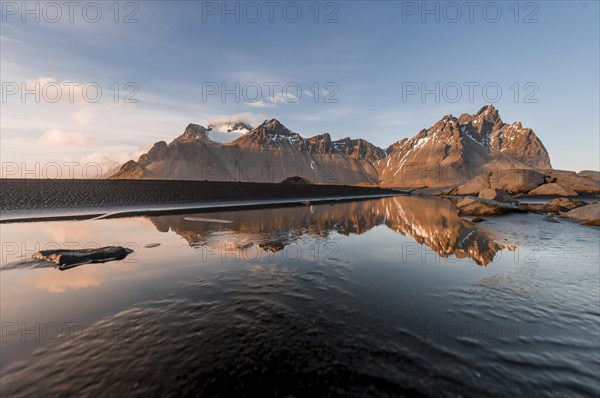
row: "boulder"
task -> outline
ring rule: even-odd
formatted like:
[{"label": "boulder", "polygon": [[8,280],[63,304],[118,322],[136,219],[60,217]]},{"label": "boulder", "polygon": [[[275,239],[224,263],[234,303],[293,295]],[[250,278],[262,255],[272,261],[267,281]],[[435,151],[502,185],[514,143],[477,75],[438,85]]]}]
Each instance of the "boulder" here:
[{"label": "boulder", "polygon": [[584,201],[565,198],[557,198],[545,203],[520,203],[519,207],[526,210],[542,214],[542,213],[546,213],[559,214],[587,204],[588,203]]},{"label": "boulder", "polygon": [[595,194],[600,194],[600,187],[597,182],[588,176],[580,175],[572,171],[560,170],[547,170],[545,173],[545,179],[547,183],[557,183],[563,186],[580,193]]},{"label": "boulder", "polygon": [[600,171],[588,170],[583,170],[576,174],[580,175],[579,176],[591,178],[591,179],[596,181],[600,181]]},{"label": "boulder", "polygon": [[309,180],[305,178],[298,176],[292,176],[294,177],[289,177],[282,181],[280,182],[283,184],[303,185],[309,185],[313,183]]},{"label": "boulder", "polygon": [[485,215],[498,215],[510,212],[521,212],[526,211],[511,204],[490,200],[473,197],[469,196],[458,202],[456,206],[461,216],[470,215],[476,216]]},{"label": "boulder", "polygon": [[591,194],[596,196],[600,195],[600,186],[585,184],[575,184],[570,187],[570,188],[582,194]]},{"label": "boulder", "polygon": [[484,174],[475,177],[463,184],[451,190],[447,191],[447,193],[455,195],[479,195],[480,192],[487,189],[490,189],[489,176]]},{"label": "boulder", "polygon": [[544,206],[544,204],[536,203],[519,203],[518,205],[521,209],[541,214],[546,212]]},{"label": "boulder", "polygon": [[444,193],[454,195],[478,195],[483,191],[490,188],[503,191],[509,194],[513,194],[526,193],[545,183],[544,175],[529,169],[508,169],[504,170],[498,170],[479,175],[475,177],[463,184],[443,192]]},{"label": "boulder", "polygon": [[569,188],[557,183],[546,183],[533,190],[529,192],[529,195],[536,196],[578,196],[577,192]]},{"label": "boulder", "polygon": [[582,225],[591,226],[600,226],[600,219],[596,219],[594,220],[586,221],[582,222]]},{"label": "boulder", "polygon": [[271,241],[265,242],[259,244],[259,247],[266,251],[273,253],[279,252],[280,251],[284,249],[286,245],[286,242],[279,240],[280,241],[276,240],[275,241]]},{"label": "boulder", "polygon": [[513,169],[509,170],[502,170],[494,171],[489,177],[490,187],[493,188],[502,190],[510,194],[525,193],[535,189],[540,185],[544,184],[545,180],[543,175],[533,170],[527,169]]},{"label": "boulder", "polygon": [[501,202],[512,202],[515,200],[509,194],[502,190],[490,188],[488,188],[481,191],[478,196],[479,198],[498,201]]},{"label": "boulder", "polygon": [[576,200],[565,198],[556,198],[543,205],[543,207],[546,211],[561,212],[570,210],[586,205],[585,201]]},{"label": "boulder", "polygon": [[87,249],[73,250],[61,249],[37,251],[32,256],[34,259],[43,260],[56,263],[61,271],[62,270],[89,263],[101,263],[123,259],[128,255],[134,251],[120,246],[108,246],[95,249]]},{"label": "boulder", "polygon": [[580,222],[586,225],[600,226],[600,201],[595,203],[589,204],[569,211],[563,214],[563,216]]}]

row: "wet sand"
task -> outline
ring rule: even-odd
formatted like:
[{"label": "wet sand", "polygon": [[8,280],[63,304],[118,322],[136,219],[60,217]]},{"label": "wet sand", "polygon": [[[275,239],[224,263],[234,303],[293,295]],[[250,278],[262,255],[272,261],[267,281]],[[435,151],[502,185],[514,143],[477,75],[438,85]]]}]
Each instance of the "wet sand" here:
[{"label": "wet sand", "polygon": [[[309,200],[313,198],[323,201],[329,198],[333,199],[389,196],[400,193],[395,190],[371,187],[332,185],[306,185],[230,182],[202,181],[144,180],[75,180],[1,179],[0,184],[0,210],[3,214],[2,221],[11,221],[13,215],[19,214],[21,220],[76,218],[83,214],[71,210],[94,209],[94,211],[85,213],[86,217],[105,214],[101,209],[130,215],[144,213],[144,208],[152,208],[152,212],[157,212],[159,207],[171,212],[197,207],[209,211],[211,206],[228,207],[260,206],[264,200],[264,206],[270,207],[293,204],[297,200]],[[66,211],[69,215],[57,216],[49,213],[41,218],[40,213],[46,213],[54,210]],[[29,211],[33,217],[25,217]]]}]

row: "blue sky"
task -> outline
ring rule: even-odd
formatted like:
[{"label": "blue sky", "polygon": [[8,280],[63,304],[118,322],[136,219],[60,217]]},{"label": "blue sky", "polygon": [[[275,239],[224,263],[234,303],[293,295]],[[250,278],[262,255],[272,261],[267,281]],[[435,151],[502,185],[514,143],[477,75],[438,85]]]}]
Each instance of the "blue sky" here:
[{"label": "blue sky", "polygon": [[[600,169],[599,82],[599,2],[563,1],[515,2],[477,2],[471,17],[463,2],[399,2],[377,1],[303,2],[273,2],[272,22],[265,3],[170,1],[120,2],[117,17],[113,1],[93,3],[81,1],[69,21],[69,11],[59,1],[60,19],[53,8],[35,10],[23,16],[22,2],[2,2],[1,44],[2,93],[1,152],[3,165],[8,162],[97,162],[124,161],[136,157],[156,140],[170,140],[180,134],[189,122],[202,124],[233,115],[254,124],[273,116],[304,137],[329,131],[333,138],[362,137],[383,148],[432,125],[445,114],[475,113],[483,104],[494,103],[505,122],[520,121],[535,131],[547,147],[555,169]],[[76,88],[71,102],[65,82],[93,83],[103,90],[98,102],[92,102]],[[219,92],[210,96],[206,89],[223,86],[234,91],[238,82],[239,101],[230,93],[223,100]],[[33,95],[21,96],[22,87],[34,90],[38,82],[41,102],[36,103]],[[62,98],[54,103],[48,101],[54,83],[60,86]],[[125,95],[135,90],[135,103],[124,103]],[[419,95],[422,87],[435,91],[440,94]],[[268,96],[269,84],[276,84],[273,99]],[[99,3],[102,15],[96,19],[94,5]],[[418,87],[419,92],[409,96],[406,89]],[[257,102],[256,86],[261,88],[263,97]],[[119,83],[120,93],[115,102],[115,83]],[[423,6],[434,12],[422,16]],[[469,98],[469,85],[473,86],[473,99]],[[299,99],[294,96],[298,88],[303,92]],[[222,15],[225,6],[234,13]],[[16,85],[20,92],[7,94]],[[133,23],[123,23],[128,14]],[[33,19],[38,11],[39,23]]]}]

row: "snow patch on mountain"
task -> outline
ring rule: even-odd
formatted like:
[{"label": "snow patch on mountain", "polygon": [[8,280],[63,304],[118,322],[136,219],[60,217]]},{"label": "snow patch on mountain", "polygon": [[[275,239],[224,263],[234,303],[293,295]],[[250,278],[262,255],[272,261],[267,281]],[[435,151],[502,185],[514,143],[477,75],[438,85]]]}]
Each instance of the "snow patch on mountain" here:
[{"label": "snow patch on mountain", "polygon": [[252,128],[251,125],[237,118],[231,119],[220,119],[210,122],[207,127],[208,133],[210,139],[217,142],[226,143],[230,142],[249,132]]}]

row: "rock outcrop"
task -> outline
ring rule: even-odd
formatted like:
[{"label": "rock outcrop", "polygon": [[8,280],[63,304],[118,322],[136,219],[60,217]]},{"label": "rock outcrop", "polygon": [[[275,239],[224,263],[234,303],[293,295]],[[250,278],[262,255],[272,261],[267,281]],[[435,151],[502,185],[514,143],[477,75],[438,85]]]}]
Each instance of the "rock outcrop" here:
[{"label": "rock outcrop", "polygon": [[600,193],[600,187],[594,181],[587,177],[580,176],[573,172],[560,170],[543,170],[539,171],[528,169],[517,169],[513,170],[498,170],[479,175],[466,182],[455,187],[443,190],[439,193],[454,195],[470,195],[477,196],[481,192],[487,189],[499,189],[513,195],[520,194],[526,194],[544,196],[576,196],[580,193],[596,195]]},{"label": "rock outcrop", "polygon": [[514,205],[503,202],[472,197],[466,197],[457,203],[455,207],[459,210],[459,215],[464,216],[499,215],[511,212],[523,212],[524,210]]},{"label": "rock outcrop", "polygon": [[306,185],[313,184],[308,180],[299,176],[295,176],[293,177],[289,177],[282,181],[280,182],[283,184],[303,185]]},{"label": "rock outcrop", "polygon": [[546,203],[523,203],[519,204],[520,208],[538,213],[544,213],[557,215],[582,206],[586,206],[587,202],[579,200],[568,198],[556,198]]},{"label": "rock outcrop", "polygon": [[513,169],[509,170],[501,170],[491,173],[489,180],[491,188],[500,189],[512,194],[526,193],[536,188],[544,183],[544,176],[536,171],[528,169]]},{"label": "rock outcrop", "polygon": [[62,249],[37,251],[32,255],[33,259],[42,260],[53,262],[57,264],[59,269],[63,270],[89,263],[102,263],[110,261],[122,260],[134,251],[120,246],[108,246],[95,249],[86,249],[72,250]]},{"label": "rock outcrop", "polygon": [[470,195],[477,196],[483,191],[489,189],[501,190],[510,194],[515,194],[526,193],[536,188],[544,183],[544,176],[536,171],[528,169],[516,169],[514,170],[500,170],[479,175],[463,184],[451,189],[444,191],[443,193],[454,195]]},{"label": "rock outcrop", "polygon": [[564,217],[572,219],[577,221],[585,225],[594,226],[600,226],[600,201],[595,203],[589,204],[569,211],[563,214]]},{"label": "rock outcrop", "polygon": [[562,196],[566,197],[573,196],[578,196],[577,192],[569,188],[557,183],[548,183],[540,186],[530,191],[528,194],[534,196]]},{"label": "rock outcrop", "polygon": [[[143,163],[130,160],[122,166],[120,170],[117,174],[125,176],[130,179],[150,179],[155,178],[155,175],[146,168]],[[117,175],[110,177],[113,178]]]},{"label": "rock outcrop", "polygon": [[545,204],[546,208],[551,209],[557,209],[553,211],[565,211],[569,210],[586,205],[586,202],[580,200],[576,200],[567,198],[557,198],[552,200]]},{"label": "rock outcrop", "polygon": [[498,189],[489,188],[483,190],[479,193],[478,197],[484,199],[497,201],[502,202],[512,202],[515,200],[509,194],[502,190]]},{"label": "rock outcrop", "polygon": [[596,181],[600,181],[600,171],[587,170],[583,170],[576,174],[583,177],[587,177],[591,179]]},{"label": "rock outcrop", "polygon": [[595,181],[589,177],[578,174],[572,171],[560,170],[548,170],[544,171],[546,183],[557,183],[563,186],[571,189],[579,193],[586,194],[600,194],[600,185]]}]

